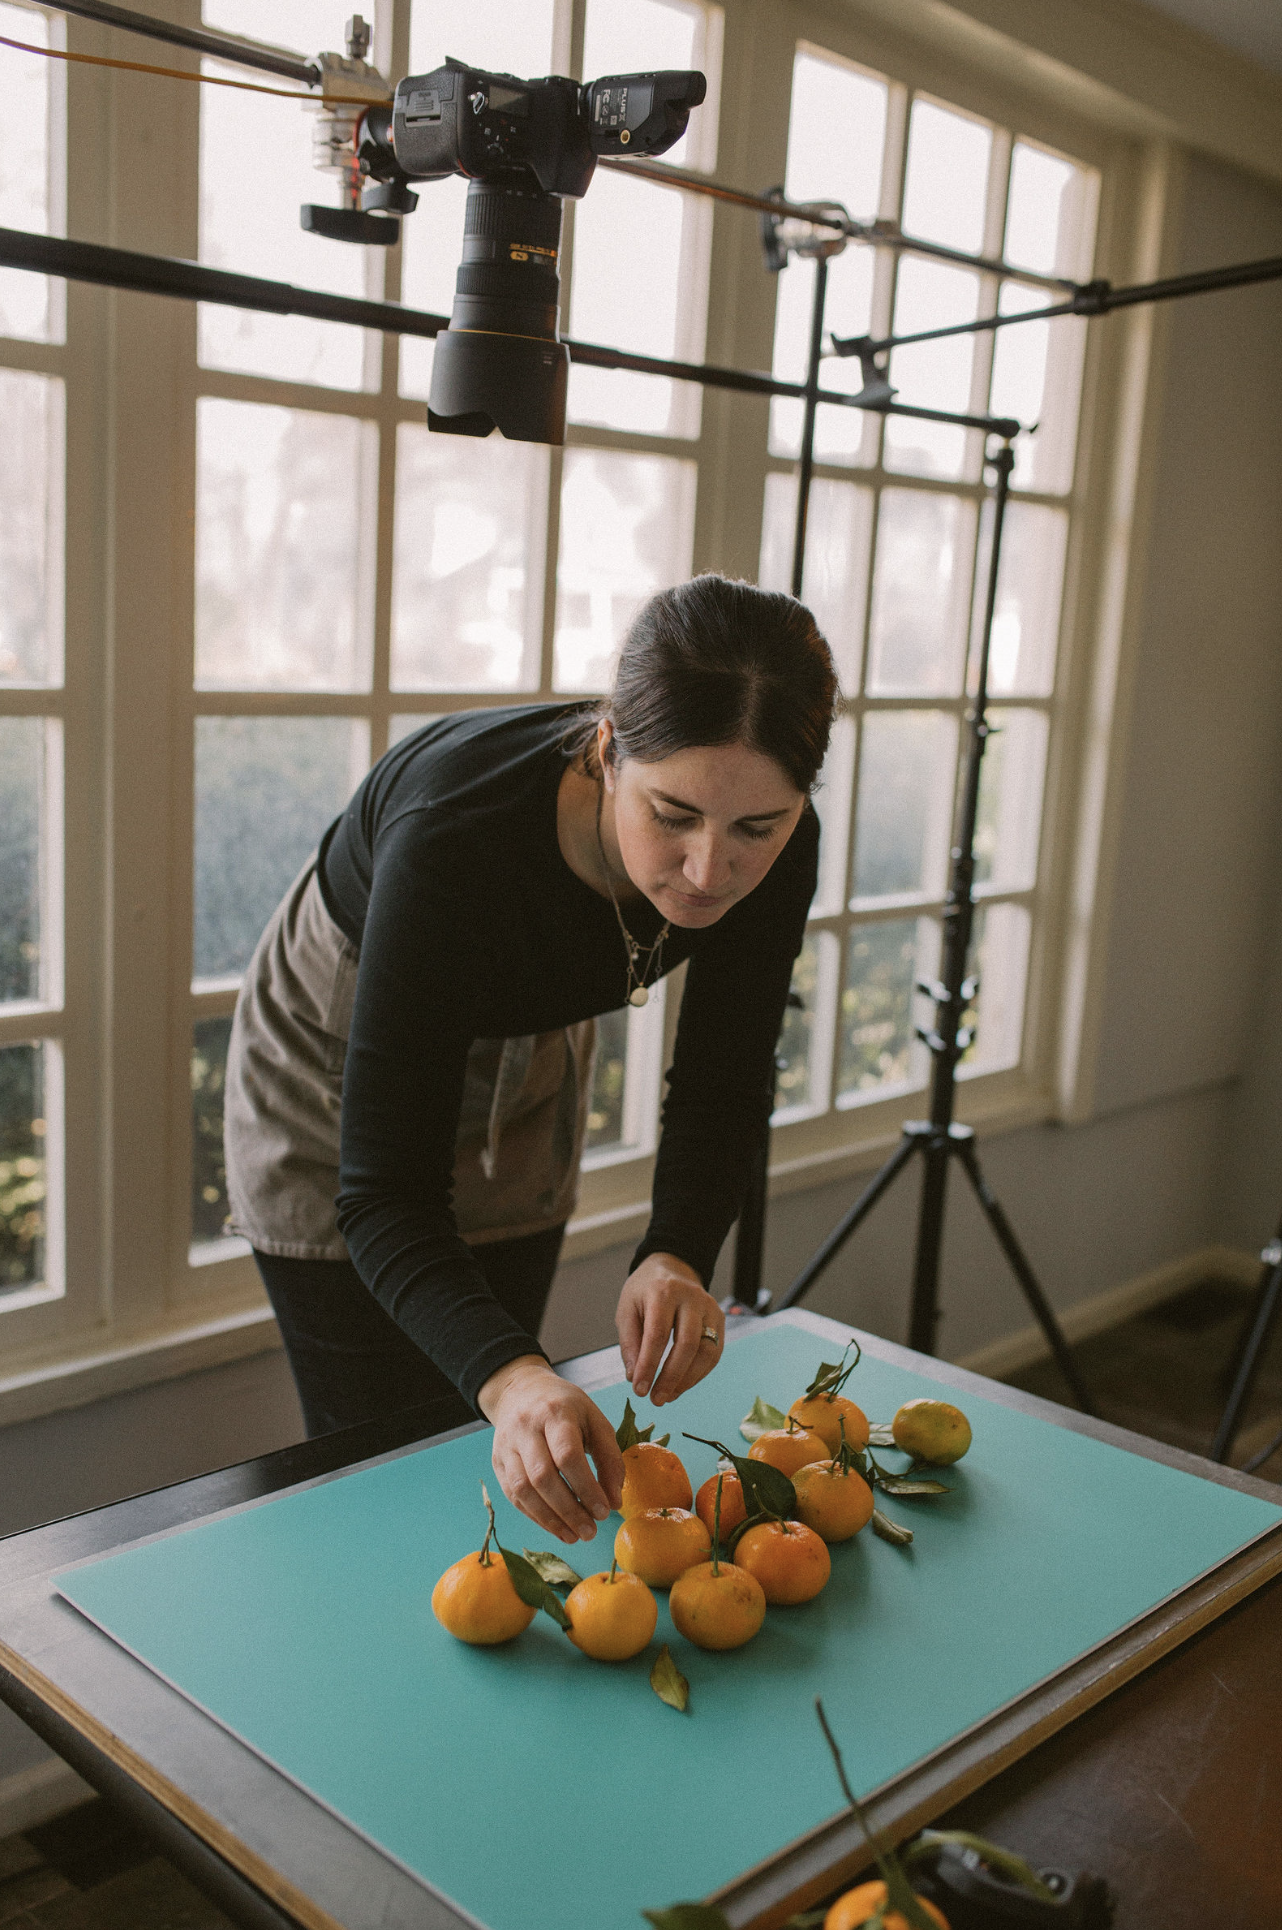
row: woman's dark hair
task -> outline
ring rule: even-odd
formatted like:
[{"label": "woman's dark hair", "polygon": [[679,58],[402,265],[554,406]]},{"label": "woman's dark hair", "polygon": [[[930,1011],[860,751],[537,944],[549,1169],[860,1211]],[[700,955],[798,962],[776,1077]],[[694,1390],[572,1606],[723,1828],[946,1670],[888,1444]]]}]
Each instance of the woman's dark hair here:
[{"label": "woman's dark hair", "polygon": [[618,661],[613,692],[573,729],[568,743],[594,775],[597,768],[595,737],[598,721],[608,719],[614,728],[610,755],[654,763],[689,747],[742,744],[773,759],[801,793],[813,790],[825,756],[839,689],[830,651],[809,610],[792,597],[709,572],[655,595],[641,608],[630,628]]}]

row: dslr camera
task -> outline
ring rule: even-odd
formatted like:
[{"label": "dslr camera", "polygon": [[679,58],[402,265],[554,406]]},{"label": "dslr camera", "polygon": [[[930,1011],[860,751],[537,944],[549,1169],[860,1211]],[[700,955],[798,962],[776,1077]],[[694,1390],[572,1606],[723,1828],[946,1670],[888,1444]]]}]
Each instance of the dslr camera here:
[{"label": "dslr camera", "polygon": [[706,77],[697,71],[667,71],[608,76],[583,85],[559,75],[530,80],[468,67],[452,58],[430,73],[402,79],[390,101],[374,102],[352,125],[350,153],[364,182],[358,209],[304,208],[303,226],[341,239],[395,241],[399,224],[388,216],[410,212],[417,200],[408,184],[460,174],[468,179],[463,248],[449,327],[436,337],[428,415],[431,429],[483,437],[497,428],[508,439],[562,443],[570,353],[557,335],[562,198],[583,196],[601,155],[654,156],[671,147],[686,130],[690,111],[706,98]]}]

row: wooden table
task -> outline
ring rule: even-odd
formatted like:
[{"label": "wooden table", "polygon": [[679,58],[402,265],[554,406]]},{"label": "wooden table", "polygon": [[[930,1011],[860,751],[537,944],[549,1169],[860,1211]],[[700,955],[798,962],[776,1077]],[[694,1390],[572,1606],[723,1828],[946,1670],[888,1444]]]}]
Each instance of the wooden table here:
[{"label": "wooden table", "polygon": [[[1282,1923],[1282,1536],[1281,1530],[1218,1573],[1140,1641],[1131,1639],[1012,1722],[872,1808],[898,1832],[931,1821],[979,1829],[1041,1864],[1090,1868],[1106,1877],[1119,1896],[1118,1930],[1242,1929]],[[460,1923],[418,1881],[51,1595],[48,1578],[77,1561],[358,1464],[422,1438],[422,1416],[354,1429],[0,1541],[0,1696],[92,1785],[148,1830],[162,1849],[237,1922],[253,1929],[371,1923],[422,1930]],[[1277,1490],[863,1335],[871,1355],[910,1367],[965,1395],[969,1392],[1276,1501]],[[747,1879],[727,1909],[731,1923],[771,1924],[781,1916]],[[566,1363],[561,1371],[588,1387],[618,1376],[617,1351]],[[848,1331],[810,1314],[790,1314],[821,1338],[841,1339]]]}]

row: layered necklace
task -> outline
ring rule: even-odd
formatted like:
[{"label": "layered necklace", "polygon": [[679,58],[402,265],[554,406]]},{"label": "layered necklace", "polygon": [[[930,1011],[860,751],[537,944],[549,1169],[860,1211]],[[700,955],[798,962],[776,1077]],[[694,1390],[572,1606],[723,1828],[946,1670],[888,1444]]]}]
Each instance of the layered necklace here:
[{"label": "layered necklace", "polygon": [[604,789],[603,783],[598,793],[595,823],[597,843],[608,892],[625,946],[627,965],[627,1003],[635,1008],[645,1007],[650,995],[646,981],[652,974],[656,978],[661,975],[663,946],[670,933],[670,921],[664,922],[656,938],[648,948],[643,948],[630,932],[623,918],[613,884],[610,868],[605,853],[601,830]]}]

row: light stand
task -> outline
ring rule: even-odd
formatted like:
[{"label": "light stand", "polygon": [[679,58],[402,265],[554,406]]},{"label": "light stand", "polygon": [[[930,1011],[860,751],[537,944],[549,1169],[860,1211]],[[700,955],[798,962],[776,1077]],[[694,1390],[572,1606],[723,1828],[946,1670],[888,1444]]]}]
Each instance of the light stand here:
[{"label": "light stand", "polygon": [[785,1309],[799,1302],[917,1153],[924,1162],[913,1277],[909,1345],[919,1352],[933,1354],[939,1317],[938,1292],[948,1174],[952,1161],[958,1161],[1079,1405],[1089,1414],[1095,1411],[1058,1322],[1008,1218],[979,1165],[973,1128],[953,1122],[958,1064],[975,1037],[974,1025],[963,1023],[980,987],[968,968],[974,920],[975,840],[983,753],[992,728],[987,719],[989,662],[1004,519],[1014,455],[1007,439],[985,465],[994,472],[993,520],[983,623],[974,697],[968,720],[968,745],[949,886],[943,912],[944,937],[941,979],[916,986],[936,1005],[934,1027],[917,1029],[933,1060],[929,1120],[905,1122],[899,1146],[808,1262],[779,1303]]},{"label": "light stand", "polygon": [[[1211,1450],[1211,1459],[1221,1463],[1228,1463],[1243,1410],[1251,1392],[1261,1360],[1282,1305],[1282,1225],[1280,1221],[1277,1233],[1261,1254],[1262,1269],[1254,1301],[1238,1351],[1232,1387]],[[1266,1448],[1251,1458],[1243,1471],[1252,1472],[1266,1461],[1282,1444],[1282,1432]]]},{"label": "light stand", "polygon": [[[983,753],[992,728],[987,721],[989,663],[1004,520],[1014,459],[1011,441],[1018,425],[983,419],[976,425],[1001,436],[1001,447],[985,464],[994,473],[993,516],[983,624],[951,874],[943,914],[944,937],[941,979],[915,988],[935,1002],[935,1025],[917,1032],[932,1058],[930,1118],[906,1123],[899,1147],[812,1257],[779,1304],[788,1308],[800,1301],[917,1152],[925,1162],[919,1214],[908,1344],[917,1351],[933,1354],[939,1317],[939,1279],[949,1165],[957,1158],[1068,1383],[1084,1412],[1095,1412],[1056,1317],[1007,1216],[980,1168],[973,1129],[954,1122],[957,1066],[974,1038],[974,1027],[963,1022],[978,993],[978,979],[967,972],[974,924],[975,841]],[[841,251],[845,238],[811,233],[794,240],[779,217],[761,216],[767,264],[778,273],[791,251],[815,256],[815,263],[790,591],[802,595],[829,256]],[[733,1302],[761,1315],[771,1310],[774,1301],[761,1282],[768,1175],[769,1125],[753,1163],[736,1234],[733,1279]],[[866,382],[855,402],[869,409],[891,409],[893,392],[870,344],[861,359]],[[767,1095],[767,1120],[774,1107],[777,1061]]]}]

